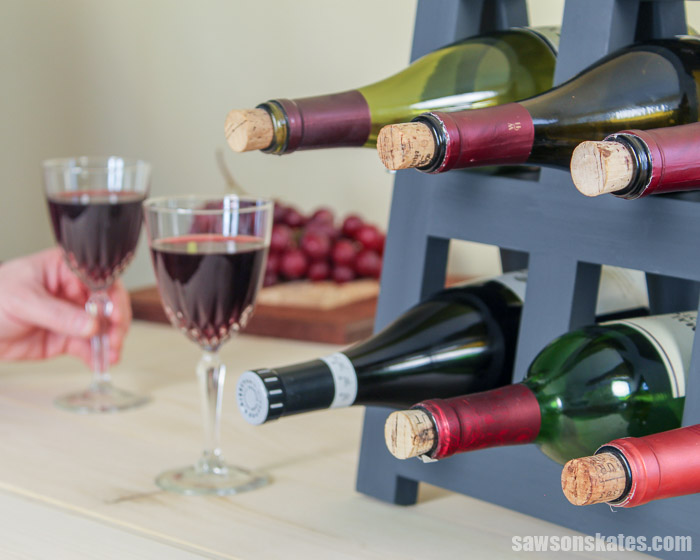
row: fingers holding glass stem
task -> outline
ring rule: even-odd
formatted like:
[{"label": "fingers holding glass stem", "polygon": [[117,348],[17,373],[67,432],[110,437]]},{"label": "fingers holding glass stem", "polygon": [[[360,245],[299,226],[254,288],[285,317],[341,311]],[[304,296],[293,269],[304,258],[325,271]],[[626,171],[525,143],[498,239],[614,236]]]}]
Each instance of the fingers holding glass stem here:
[{"label": "fingers holding glass stem", "polygon": [[97,331],[91,338],[92,382],[86,390],[57,398],[55,403],[58,407],[75,412],[90,413],[115,412],[143,405],[149,401],[148,397],[134,394],[117,388],[112,385],[109,371],[110,357],[110,331],[111,323],[110,318],[114,310],[114,306],[106,289],[92,290],[89,298],[85,305],[86,311],[96,319]]}]

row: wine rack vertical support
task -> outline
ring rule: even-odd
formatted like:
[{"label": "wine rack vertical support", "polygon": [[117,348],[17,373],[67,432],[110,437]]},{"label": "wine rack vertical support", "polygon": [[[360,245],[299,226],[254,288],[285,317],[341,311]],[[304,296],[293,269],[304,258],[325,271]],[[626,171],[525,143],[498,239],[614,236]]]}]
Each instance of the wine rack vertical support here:
[{"label": "wine rack vertical support", "polygon": [[528,366],[542,348],[552,340],[563,333],[581,326],[594,322],[594,312],[600,273],[600,266],[586,263],[581,263],[566,255],[552,255],[544,253],[531,253],[526,298],[528,304],[523,310],[521,321],[523,325],[530,325],[530,328],[521,328],[519,332],[518,348],[514,370],[514,381],[521,381],[525,374]]},{"label": "wine rack vertical support", "polygon": [[[529,256],[529,275],[513,377],[514,381],[522,379],[532,358],[554,337],[593,320],[601,264],[644,270],[648,276],[652,311],[663,312],[698,308],[700,273],[700,198],[696,192],[629,201],[606,196],[588,200],[575,190],[568,173],[544,168],[536,180],[463,172],[432,176],[412,171],[401,171],[396,176],[375,329],[380,329],[413,304],[444,285],[449,240],[460,239],[498,246],[504,255]],[[532,446],[489,449],[427,464],[415,460],[398,461],[385,450],[383,424],[391,409],[368,406],[365,415],[357,480],[358,491],[395,504],[409,505],[417,500],[418,482],[425,482],[482,499],[590,534],[647,536],[664,535],[690,535],[700,542],[700,495],[664,500],[633,509],[612,511],[607,505],[578,508],[568,503],[560,490],[561,467]],[[560,84],[608,52],[636,40],[685,33],[685,10],[682,0],[566,0],[555,82]],[[413,59],[441,45],[481,31],[526,24],[525,2],[516,0],[419,0],[412,55]],[[700,337],[696,336],[687,387],[684,424],[700,423]]]},{"label": "wine rack vertical support", "polygon": [[[380,329],[404,310],[444,285],[449,243],[449,239],[430,236],[428,229],[433,216],[431,209],[434,199],[422,176],[416,181],[404,181],[397,177],[390,213],[390,221],[387,235],[381,285],[401,288],[382,290],[375,320],[375,329]],[[418,3],[411,59],[415,59],[452,41],[479,33],[485,25],[495,28],[527,25],[527,14],[525,0],[511,0],[454,2],[449,0],[437,2],[422,1]],[[365,416],[361,455],[358,468],[357,490],[390,502],[403,505],[416,503],[418,480],[399,476],[394,471],[395,460],[385,449],[383,434],[383,423],[390,410],[378,407],[368,407]],[[516,251],[507,255],[517,261],[519,256]]]}]

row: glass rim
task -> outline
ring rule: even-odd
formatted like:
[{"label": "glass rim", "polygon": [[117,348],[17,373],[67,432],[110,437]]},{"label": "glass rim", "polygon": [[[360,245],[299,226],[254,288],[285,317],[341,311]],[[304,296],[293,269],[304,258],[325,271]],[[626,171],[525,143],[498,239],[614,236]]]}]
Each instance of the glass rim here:
[{"label": "glass rim", "polygon": [[151,168],[151,163],[143,159],[113,155],[83,155],[79,156],[75,156],[51,158],[42,161],[41,165],[45,170],[52,169],[86,168],[91,169],[108,169],[106,163],[111,160],[120,160],[124,163],[119,168],[128,169],[142,167],[149,169]]},{"label": "glass rim", "polygon": [[[189,215],[193,214],[198,215],[214,215],[234,211],[237,213],[242,214],[271,210],[273,206],[273,199],[251,195],[239,195],[233,194],[208,194],[170,195],[147,198],[143,203],[143,208],[147,211],[170,214]],[[253,206],[242,208],[217,208],[213,209],[199,208],[187,208],[163,206],[159,205],[166,201],[220,201],[218,200],[231,199],[247,202],[261,203]]]}]

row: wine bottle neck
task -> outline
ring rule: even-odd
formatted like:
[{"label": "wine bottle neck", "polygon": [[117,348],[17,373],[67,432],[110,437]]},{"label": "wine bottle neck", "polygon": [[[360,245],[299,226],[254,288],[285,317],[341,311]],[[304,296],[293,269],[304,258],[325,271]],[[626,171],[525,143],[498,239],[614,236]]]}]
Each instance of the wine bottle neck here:
[{"label": "wine bottle neck", "polygon": [[696,189],[700,179],[700,171],[697,165],[697,147],[700,134],[700,122],[685,125],[651,130],[630,130],[611,135],[606,140],[614,140],[628,146],[635,157],[640,168],[637,180],[626,190],[612,194],[625,198],[633,198],[666,192]]},{"label": "wine bottle neck", "polygon": [[510,164],[518,164],[526,162],[532,150],[535,132],[532,118],[526,109],[517,102],[495,107],[451,113],[437,112],[424,114],[413,120],[426,124],[432,131],[436,146],[435,155],[429,163],[418,169],[431,173],[440,173],[455,168]]},{"label": "wine bottle neck", "polygon": [[599,449],[596,453],[614,452],[620,459],[628,471],[628,484],[621,498],[610,504],[622,507],[634,507],[654,500],[700,492],[700,456],[696,451],[700,441],[700,425],[695,425],[638,438],[624,438],[612,441]]},{"label": "wine bottle neck", "polygon": [[[255,425],[264,423],[286,415],[321,409],[344,405],[338,403],[338,387],[347,389],[345,382],[336,384],[327,360],[315,360],[278,369],[262,369],[243,372],[238,383],[236,393],[239,410],[244,418],[250,423]],[[352,404],[355,396],[344,393],[340,398]]]},{"label": "wine bottle neck", "polygon": [[622,198],[632,199],[637,198],[647,189],[652,176],[652,160],[648,145],[638,136],[635,133],[640,131],[624,131],[608,136],[605,140],[613,140],[627,147],[633,158],[633,177],[627,187],[622,190],[611,193]]},{"label": "wine bottle neck", "polygon": [[269,101],[257,107],[267,110],[272,119],[274,129],[273,142],[263,151],[276,154],[287,154],[297,150],[325,148],[363,146],[371,133],[371,116],[369,106],[363,95],[357,89],[345,92],[291,100],[287,99],[278,99]]},{"label": "wine bottle neck", "polygon": [[524,384],[516,384],[485,392],[448,399],[436,399],[424,401],[413,407],[425,410],[433,419],[437,433],[437,443],[431,455],[432,459],[441,459],[456,453],[506,445],[524,444],[534,442],[540,430],[541,418],[540,406],[533,392]]}]

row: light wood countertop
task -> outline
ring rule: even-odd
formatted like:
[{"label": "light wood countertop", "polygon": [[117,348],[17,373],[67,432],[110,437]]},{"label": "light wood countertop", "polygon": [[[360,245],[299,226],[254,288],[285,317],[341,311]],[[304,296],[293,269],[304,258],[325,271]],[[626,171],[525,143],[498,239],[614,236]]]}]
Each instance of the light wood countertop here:
[{"label": "light wood countertop", "polygon": [[[282,365],[335,352],[335,346],[241,335],[221,350],[229,370],[223,408],[222,445],[224,456],[234,464],[267,471],[275,480],[267,487],[231,497],[188,497],[162,492],[152,480],[162,470],[195,462],[203,445],[202,424],[194,368],[199,356],[199,349],[171,327],[135,322],[128,336],[122,362],[112,370],[116,386],[149,393],[154,400],[142,408],[113,415],[87,416],[61,411],[51,404],[56,395],[88,385],[89,373],[84,365],[68,357],[45,362],[0,363],[0,542],[0,558],[36,559],[52,558],[188,559],[193,558],[258,559],[345,558],[498,558],[539,557],[511,550],[513,535],[574,535],[573,531],[484,502],[422,484],[418,505],[409,507],[392,506],[354,491],[363,411],[361,407],[330,410],[298,415],[257,427],[246,424],[239,416],[234,401],[235,378],[246,368]],[[614,554],[576,553],[575,558],[612,558]],[[561,555],[541,554],[548,559]]]}]

